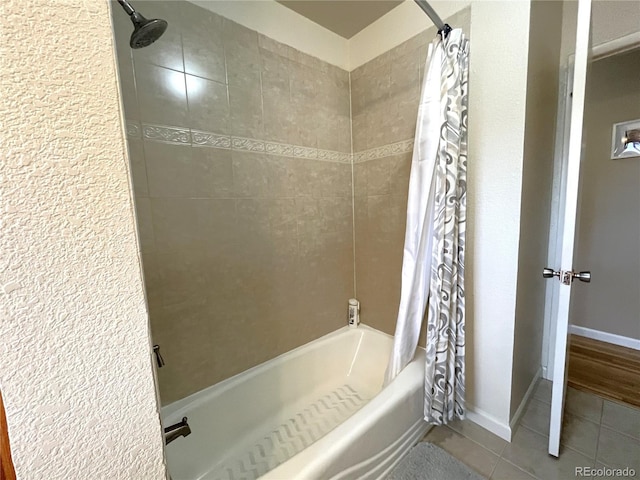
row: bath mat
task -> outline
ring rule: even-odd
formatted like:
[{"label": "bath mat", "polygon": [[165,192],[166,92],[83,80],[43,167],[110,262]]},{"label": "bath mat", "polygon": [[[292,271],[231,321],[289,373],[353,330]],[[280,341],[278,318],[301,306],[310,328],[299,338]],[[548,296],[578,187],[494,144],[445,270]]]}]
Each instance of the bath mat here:
[{"label": "bath mat", "polygon": [[422,442],[414,446],[407,455],[391,472],[386,480],[483,480],[484,478],[440,448],[430,443]]}]

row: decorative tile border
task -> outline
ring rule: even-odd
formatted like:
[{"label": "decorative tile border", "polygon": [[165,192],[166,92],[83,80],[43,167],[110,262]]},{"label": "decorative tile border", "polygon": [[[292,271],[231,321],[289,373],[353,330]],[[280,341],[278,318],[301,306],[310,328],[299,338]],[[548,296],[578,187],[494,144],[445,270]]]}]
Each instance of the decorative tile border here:
[{"label": "decorative tile border", "polygon": [[204,132],[193,130],[191,130],[191,139],[193,145],[207,146],[217,148],[230,149],[232,145],[230,136],[222,135],[208,132]]},{"label": "decorative tile border", "polygon": [[337,162],[344,163],[351,163],[352,155],[353,154],[332,151],[322,150],[318,150],[318,160]]},{"label": "decorative tile border", "polygon": [[139,124],[135,122],[127,121],[126,128],[126,132],[128,137],[135,138],[141,138],[141,131],[140,126]]},{"label": "decorative tile border", "polygon": [[126,126],[127,136],[131,138],[138,138],[169,143],[217,148],[251,152],[264,153],[271,155],[283,156],[339,163],[360,163],[393,155],[411,152],[413,148],[414,140],[410,139],[351,154],[347,153],[300,146],[220,134],[177,127],[143,124],[127,120]]},{"label": "decorative tile border", "polygon": [[265,150],[267,154],[283,156],[293,157],[294,153],[294,148],[292,145],[270,142],[265,142]]},{"label": "decorative tile border", "polygon": [[410,139],[390,144],[359,152],[353,154],[353,163],[360,163],[393,155],[411,152],[413,149],[414,139]]},{"label": "decorative tile border", "polygon": [[294,157],[297,157],[310,159],[314,159],[318,157],[318,150],[314,148],[309,147],[293,146],[293,153]]},{"label": "decorative tile border", "polygon": [[237,137],[231,137],[232,145],[232,149],[235,150],[255,152],[265,152],[265,145],[263,141],[253,139]]},{"label": "decorative tile border", "polygon": [[347,164],[351,163],[351,154],[340,152],[266,141],[207,132],[185,128],[144,124],[127,120],[127,135],[132,138],[141,138],[141,131],[143,139],[177,144],[199,146],[269,154],[275,155],[317,160]]},{"label": "decorative tile border", "polygon": [[145,139],[154,140],[171,143],[187,144],[191,144],[191,137],[189,129],[161,126],[150,125],[142,124],[142,130],[143,138]]}]

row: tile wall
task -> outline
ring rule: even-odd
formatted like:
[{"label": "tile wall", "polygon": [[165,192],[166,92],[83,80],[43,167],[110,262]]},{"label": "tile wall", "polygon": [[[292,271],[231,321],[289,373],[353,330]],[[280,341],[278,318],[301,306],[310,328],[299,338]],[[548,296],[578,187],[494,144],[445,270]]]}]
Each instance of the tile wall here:
[{"label": "tile wall", "polygon": [[[436,35],[435,26],[374,59],[351,72],[351,85],[353,126],[356,287],[361,306],[361,318],[364,323],[390,334],[394,333],[399,303],[409,177],[422,77],[429,43]],[[469,32],[471,11],[467,8],[447,19],[450,24]]]},{"label": "tile wall", "polygon": [[[145,2],[143,14],[167,19],[170,26],[164,37],[153,46],[133,51],[127,46],[132,25],[116,4],[114,22],[147,291],[154,342],[160,344],[167,365],[158,371],[162,400],[165,405],[343,326],[347,299],[354,294],[354,275],[364,323],[393,335],[399,301],[408,183],[420,88],[428,44],[436,35],[434,27],[348,73],[187,2]],[[470,17],[468,8],[451,17],[448,22],[469,31]]]},{"label": "tile wall", "polygon": [[145,16],[167,19],[170,28],[158,42],[141,50],[131,50],[127,44],[133,26],[114,1],[113,15],[148,302],[154,343],[160,344],[166,365],[158,371],[162,403],[168,404],[345,325],[347,300],[354,294],[349,73],[256,33],[188,2],[143,2],[140,10]]}]

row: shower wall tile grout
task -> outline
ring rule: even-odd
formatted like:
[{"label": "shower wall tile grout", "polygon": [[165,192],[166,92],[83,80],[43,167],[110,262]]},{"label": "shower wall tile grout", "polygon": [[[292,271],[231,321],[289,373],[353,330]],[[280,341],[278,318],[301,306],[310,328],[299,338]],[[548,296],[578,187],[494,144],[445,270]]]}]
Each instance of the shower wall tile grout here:
[{"label": "shower wall tile grout", "polygon": [[354,202],[355,195],[354,167],[353,166],[354,160],[353,137],[353,119],[352,92],[352,85],[351,74],[349,71],[349,130],[351,149],[351,156],[350,160],[351,166],[351,196],[352,200],[351,204],[352,210],[352,231],[353,253],[353,297],[357,299],[357,286],[356,263],[356,236],[355,234],[356,230],[355,201]]}]

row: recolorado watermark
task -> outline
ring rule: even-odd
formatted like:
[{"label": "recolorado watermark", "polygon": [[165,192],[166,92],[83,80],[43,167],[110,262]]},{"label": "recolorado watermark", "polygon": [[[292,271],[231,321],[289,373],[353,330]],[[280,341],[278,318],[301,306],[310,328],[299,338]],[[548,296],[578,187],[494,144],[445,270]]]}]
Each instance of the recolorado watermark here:
[{"label": "recolorado watermark", "polygon": [[575,477],[590,477],[594,478],[601,477],[610,477],[631,478],[635,477],[636,473],[634,469],[629,467],[623,468],[618,468],[602,467],[598,468],[590,467],[575,467]]}]

